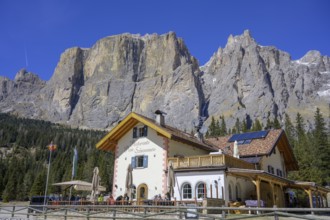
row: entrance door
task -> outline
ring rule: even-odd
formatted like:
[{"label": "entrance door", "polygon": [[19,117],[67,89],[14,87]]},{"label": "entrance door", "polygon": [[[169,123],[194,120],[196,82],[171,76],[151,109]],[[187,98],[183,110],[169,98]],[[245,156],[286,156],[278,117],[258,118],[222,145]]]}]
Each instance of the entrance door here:
[{"label": "entrance door", "polygon": [[137,201],[138,205],[144,205],[143,201],[147,199],[148,199],[148,186],[145,184],[141,184],[138,186],[137,193]]}]

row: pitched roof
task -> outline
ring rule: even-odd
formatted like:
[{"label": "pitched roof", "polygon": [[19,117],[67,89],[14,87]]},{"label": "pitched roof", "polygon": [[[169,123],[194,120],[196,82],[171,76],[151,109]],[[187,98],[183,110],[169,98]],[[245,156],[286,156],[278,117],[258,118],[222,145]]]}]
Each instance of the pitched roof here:
[{"label": "pitched roof", "polygon": [[140,122],[155,130],[159,134],[170,139],[185,143],[200,148],[204,149],[208,151],[216,151],[217,149],[213,144],[206,141],[201,141],[192,135],[167,125],[162,126],[158,124],[154,120],[139,114],[133,112],[128,114],[124,120],[123,120],[116,126],[104,137],[96,144],[96,148],[103,150],[112,151],[116,148],[115,147],[120,139],[124,135],[131,129],[135,126]]},{"label": "pitched roof", "polygon": [[[284,131],[281,129],[277,129],[275,130],[269,130],[267,136],[263,138],[256,139],[252,139],[250,143],[246,144],[238,145],[239,152],[240,158],[245,158],[261,156],[269,156],[273,151],[276,145],[280,151],[284,152],[283,153],[285,163],[288,170],[297,170],[298,166],[296,161],[291,147],[286,136]],[[212,143],[227,154],[233,155],[234,142],[228,142],[232,135],[227,135],[229,136],[214,138],[209,138],[208,141]]]}]

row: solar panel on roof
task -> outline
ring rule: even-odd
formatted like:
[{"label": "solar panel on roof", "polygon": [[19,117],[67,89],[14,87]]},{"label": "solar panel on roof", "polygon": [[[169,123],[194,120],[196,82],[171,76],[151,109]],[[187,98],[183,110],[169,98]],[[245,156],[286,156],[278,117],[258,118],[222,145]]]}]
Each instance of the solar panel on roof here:
[{"label": "solar panel on roof", "polygon": [[268,132],[269,131],[255,131],[257,132],[252,132],[240,134],[236,134],[232,135],[230,139],[229,138],[228,142],[234,142],[235,140],[238,141],[252,139],[250,140],[255,139],[265,138],[267,136]]}]

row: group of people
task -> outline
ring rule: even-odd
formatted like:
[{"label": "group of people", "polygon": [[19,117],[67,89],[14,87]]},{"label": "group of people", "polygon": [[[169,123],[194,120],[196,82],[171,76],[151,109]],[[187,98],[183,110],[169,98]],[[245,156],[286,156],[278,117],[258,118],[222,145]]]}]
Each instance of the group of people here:
[{"label": "group of people", "polygon": [[[115,200],[112,194],[110,194],[108,198],[104,201],[104,197],[103,194],[100,194],[98,197],[97,201],[99,204],[105,201],[107,205],[117,205],[115,204],[121,205],[125,204],[124,205],[129,203],[129,197],[126,193],[123,195],[118,196]],[[154,196],[153,200],[147,200],[149,201],[153,201],[157,203],[159,202],[163,202],[170,201],[171,199],[171,197],[169,193],[166,193],[163,197],[159,194]]]},{"label": "group of people", "polygon": [[163,198],[160,194],[154,196],[153,200],[156,201],[165,201],[163,200],[168,201],[172,200],[171,199],[171,197],[169,193],[166,193]]}]

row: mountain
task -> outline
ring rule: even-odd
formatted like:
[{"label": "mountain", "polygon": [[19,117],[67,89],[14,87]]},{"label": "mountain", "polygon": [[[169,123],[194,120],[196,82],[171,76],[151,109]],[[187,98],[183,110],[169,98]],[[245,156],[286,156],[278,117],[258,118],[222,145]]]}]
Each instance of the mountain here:
[{"label": "mountain", "polygon": [[257,118],[265,123],[269,114],[271,118],[277,117],[281,121],[285,113],[290,115],[293,120],[298,112],[308,119],[312,119],[317,106],[327,115],[330,102],[330,60],[328,56],[323,56],[317,51],[310,51],[301,59],[293,61],[288,53],[279,50],[271,46],[259,46],[251,36],[249,31],[245,31],[243,35],[234,37],[230,36],[225,48],[221,48],[213,55],[208,63],[201,68],[204,72],[204,91],[209,102],[208,109],[209,115],[219,116],[223,115],[227,118],[252,119]]},{"label": "mountain", "polygon": [[152,118],[155,110],[159,109],[167,113],[166,123],[188,131],[193,129],[192,122],[202,116],[209,122],[209,116],[219,116],[224,115],[229,126],[234,124],[237,118],[253,121],[256,117],[264,123],[268,117],[282,119],[287,112],[293,119],[298,111],[308,119],[312,118],[317,106],[327,115],[330,96],[330,59],[316,51],[310,51],[303,58],[293,61],[288,53],[279,50],[274,47],[258,45],[249,32],[245,31],[241,36],[229,36],[227,45],[216,52],[205,66],[199,67],[198,61],[190,54],[182,39],[172,32],[162,35],[153,34],[144,36],[128,34],[123,34],[104,38],[98,41],[90,48],[70,48],[63,53],[51,79],[45,83],[35,75],[24,70],[19,71],[14,81],[0,76],[0,112],[9,112],[24,117],[40,119],[82,127],[102,129],[112,127],[132,110]]}]

